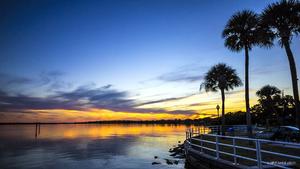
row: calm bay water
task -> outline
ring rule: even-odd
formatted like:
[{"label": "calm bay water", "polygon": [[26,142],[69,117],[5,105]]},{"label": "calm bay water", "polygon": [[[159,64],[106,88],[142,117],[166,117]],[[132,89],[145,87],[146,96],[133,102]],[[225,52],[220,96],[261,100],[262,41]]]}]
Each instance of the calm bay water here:
[{"label": "calm bay water", "polygon": [[[0,125],[0,169],[20,168],[24,169],[35,168],[52,168],[50,169],[68,168],[77,169],[75,168],[133,169],[160,168],[158,169],[173,168],[184,169],[184,160],[179,160],[178,165],[167,165],[165,159],[175,160],[170,156],[169,149],[178,144],[178,141],[184,142],[185,136],[185,131],[188,126],[180,125],[135,125],[113,124],[109,125],[103,124],[60,124],[58,125],[41,125],[40,132],[36,138],[35,133],[35,125]],[[152,165],[152,162],[159,162],[162,164]],[[159,156],[155,160],[154,156]]]}]

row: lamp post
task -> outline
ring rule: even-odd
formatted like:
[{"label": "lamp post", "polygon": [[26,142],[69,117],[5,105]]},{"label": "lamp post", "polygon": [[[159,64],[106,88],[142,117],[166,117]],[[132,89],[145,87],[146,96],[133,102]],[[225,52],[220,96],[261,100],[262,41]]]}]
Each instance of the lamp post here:
[{"label": "lamp post", "polygon": [[218,126],[217,124],[218,130],[217,129],[218,135],[220,135],[220,131],[219,122],[220,121],[219,112],[220,106],[218,105],[216,106],[218,118]]}]

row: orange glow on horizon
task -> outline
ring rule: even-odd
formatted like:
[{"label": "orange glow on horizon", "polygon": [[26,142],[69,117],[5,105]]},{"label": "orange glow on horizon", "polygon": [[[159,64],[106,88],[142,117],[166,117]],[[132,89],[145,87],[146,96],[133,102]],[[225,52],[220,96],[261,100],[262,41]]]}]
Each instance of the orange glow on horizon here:
[{"label": "orange glow on horizon", "polygon": [[[177,99],[173,100],[150,104],[147,104],[136,108],[137,111],[140,108],[144,110],[149,110],[149,112],[119,112],[114,111],[106,109],[100,109],[92,108],[84,110],[51,109],[29,110],[23,113],[18,112],[10,114],[1,118],[0,122],[75,122],[98,121],[123,120],[137,120],[141,121],[145,120],[178,119],[195,119],[207,117],[211,117],[213,118],[217,116],[216,106],[217,104],[221,105],[219,93],[201,93],[193,95],[176,100]],[[244,94],[243,89],[226,95],[225,108],[225,112],[245,111]],[[253,105],[257,103],[256,98],[251,97],[250,104]],[[154,109],[159,109],[163,112],[150,112]],[[186,114],[185,111],[196,112],[193,114]],[[253,91],[249,91],[251,92],[253,97]],[[70,137],[73,134],[69,133]],[[180,111],[184,111],[181,114]]]},{"label": "orange glow on horizon", "polygon": [[[179,114],[157,113],[147,113],[125,112],[115,112],[110,110],[104,109],[75,110],[53,109],[47,110],[46,108],[41,110],[27,110],[32,113],[27,113],[22,115],[24,120],[23,122],[77,122],[96,121],[100,121],[123,120],[148,120],[169,119],[185,119],[189,118],[189,115]],[[15,120],[21,120],[17,118],[19,117],[15,117]],[[13,122],[15,121],[10,121]]]}]

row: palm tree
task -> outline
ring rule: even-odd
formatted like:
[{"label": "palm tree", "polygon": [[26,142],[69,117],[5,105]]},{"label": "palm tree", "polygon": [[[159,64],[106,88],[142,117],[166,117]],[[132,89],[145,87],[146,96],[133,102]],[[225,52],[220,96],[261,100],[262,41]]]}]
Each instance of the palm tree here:
[{"label": "palm tree", "polygon": [[281,94],[281,92],[277,87],[268,85],[263,86],[260,90],[259,89],[256,93],[256,94],[260,99],[261,100],[272,100],[272,98]]},{"label": "palm tree", "polygon": [[242,84],[241,80],[238,76],[235,69],[234,69],[227,65],[223,63],[218,63],[220,64],[215,65],[206,73],[204,77],[204,81],[200,86],[200,91],[203,87],[204,88],[206,92],[213,91],[211,92],[216,92],[219,90],[221,91],[222,101],[222,135],[224,135],[225,116],[225,91],[231,90],[235,87],[241,86]]},{"label": "palm tree", "polygon": [[263,45],[267,46],[271,44],[271,40],[264,37],[272,37],[270,36],[262,36],[261,33],[268,33],[268,31],[261,31],[259,23],[259,16],[252,11],[248,10],[244,10],[234,14],[228,21],[222,34],[223,38],[225,38],[225,46],[230,50],[235,52],[239,52],[243,50],[245,51],[245,93],[246,113],[248,136],[250,137],[252,136],[251,119],[250,111],[249,96],[249,51],[256,45]]},{"label": "palm tree", "polygon": [[[261,88],[261,89],[256,92],[256,94],[259,98],[259,101],[263,107],[265,107],[268,113],[266,116],[266,117],[270,117],[270,114],[276,114],[277,118],[278,121],[279,119],[279,115],[276,111],[274,105],[275,107],[276,98],[280,97],[281,92],[277,87],[268,85],[266,85]],[[269,126],[268,121],[267,119],[267,126]]]},{"label": "palm tree", "polygon": [[261,22],[263,27],[272,32],[272,36],[273,36],[279,39],[279,44],[285,48],[286,54],[288,58],[290,69],[292,81],[294,100],[295,98],[296,121],[297,126],[300,127],[300,108],[298,88],[297,81],[297,73],[296,66],[293,54],[290,47],[290,44],[294,36],[300,33],[300,5],[299,1],[295,0],[282,0],[279,2],[273,3],[266,7],[261,15]]}]

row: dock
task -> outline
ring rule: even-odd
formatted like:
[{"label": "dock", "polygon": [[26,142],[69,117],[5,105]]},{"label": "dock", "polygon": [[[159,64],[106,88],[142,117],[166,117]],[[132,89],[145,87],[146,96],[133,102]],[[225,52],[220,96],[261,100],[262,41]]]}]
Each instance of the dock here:
[{"label": "dock", "polygon": [[290,169],[295,169],[300,168],[300,144],[298,143],[277,141],[250,138],[239,136],[224,136],[210,133],[208,130],[204,131],[198,128],[186,130],[186,139],[184,144],[186,160],[189,164],[198,169],[262,169],[273,169],[277,168]]}]

